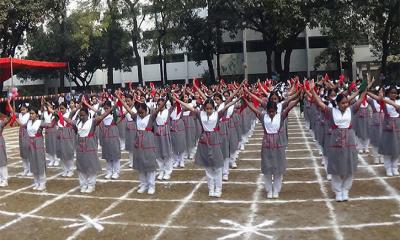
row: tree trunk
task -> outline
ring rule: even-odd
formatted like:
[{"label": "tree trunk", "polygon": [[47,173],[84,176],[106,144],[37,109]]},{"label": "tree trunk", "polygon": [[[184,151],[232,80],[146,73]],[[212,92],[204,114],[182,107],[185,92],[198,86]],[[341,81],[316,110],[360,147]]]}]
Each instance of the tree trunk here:
[{"label": "tree trunk", "polygon": [[166,50],[163,46],[163,54],[164,58],[162,59],[164,59],[163,63],[163,67],[164,81],[163,85],[167,84],[168,80],[167,69],[167,63],[166,59],[167,53],[166,55]]},{"label": "tree trunk", "polygon": [[281,48],[279,47],[277,47],[274,52],[275,58],[275,69],[278,74],[281,75],[283,71],[282,66],[282,59],[281,61],[282,52],[283,52]]},{"label": "tree trunk", "polygon": [[285,50],[284,61],[284,66],[282,79],[283,81],[287,79],[288,79],[290,72],[290,66],[291,54],[293,50],[294,49],[289,48]]},{"label": "tree trunk", "polygon": [[112,66],[108,66],[107,69],[107,84],[111,86],[112,84],[113,86],[113,68]]},{"label": "tree trunk", "polygon": [[207,61],[209,73],[210,80],[209,78],[210,83],[214,83],[215,81],[215,76],[213,62],[213,58],[212,53],[210,57],[210,54],[207,58]]},{"label": "tree trunk", "polygon": [[270,49],[266,49],[266,52],[265,50],[267,60],[266,61],[267,69],[267,73],[268,77],[271,77],[272,75],[272,50]]},{"label": "tree trunk", "polygon": [[143,75],[141,61],[141,57],[139,53],[138,46],[138,41],[136,36],[136,33],[132,32],[132,40],[134,53],[137,66],[138,74],[138,78],[139,84],[142,84],[143,86]]},{"label": "tree trunk", "polygon": [[159,56],[158,54],[159,63],[160,73],[161,81],[163,85],[165,84],[164,80],[163,67],[163,61],[161,45],[160,40],[158,40],[158,50]]},{"label": "tree trunk", "polygon": [[221,77],[221,73],[220,60],[220,54],[218,53],[216,54],[217,62],[217,77],[220,81]]}]

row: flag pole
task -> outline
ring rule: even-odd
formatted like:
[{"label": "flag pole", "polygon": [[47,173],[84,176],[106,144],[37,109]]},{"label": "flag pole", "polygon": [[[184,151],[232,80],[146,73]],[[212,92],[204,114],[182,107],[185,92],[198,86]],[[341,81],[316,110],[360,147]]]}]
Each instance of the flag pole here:
[{"label": "flag pole", "polygon": [[[9,92],[12,91],[12,90],[14,86],[14,79],[13,64],[13,59],[10,55],[10,64],[11,80],[11,89],[9,89]],[[15,110],[15,99],[13,102],[13,107]]]}]

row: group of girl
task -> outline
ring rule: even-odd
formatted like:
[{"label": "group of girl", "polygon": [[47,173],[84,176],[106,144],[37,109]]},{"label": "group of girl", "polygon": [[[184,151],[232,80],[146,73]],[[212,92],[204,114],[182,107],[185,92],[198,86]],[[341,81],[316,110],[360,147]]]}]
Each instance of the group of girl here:
[{"label": "group of girl", "polygon": [[340,202],[349,200],[349,193],[358,164],[358,154],[369,153],[369,145],[371,145],[375,164],[379,164],[383,158],[387,176],[399,176],[398,163],[400,155],[400,100],[398,100],[398,90],[396,86],[377,87],[373,90],[369,90],[374,82],[373,78],[358,85],[354,82],[350,84],[346,88],[344,84],[334,83],[328,80],[322,80],[317,84],[312,83],[305,99],[304,117],[319,148],[320,154],[327,173],[327,178],[332,181],[332,189],[336,197],[336,201]]}]

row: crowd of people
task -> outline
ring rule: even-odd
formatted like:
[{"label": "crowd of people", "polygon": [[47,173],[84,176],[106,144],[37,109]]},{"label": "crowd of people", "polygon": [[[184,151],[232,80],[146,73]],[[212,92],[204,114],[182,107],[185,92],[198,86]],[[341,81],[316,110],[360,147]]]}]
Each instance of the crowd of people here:
[{"label": "crowd of people", "polygon": [[[167,181],[173,177],[174,168],[184,168],[187,161],[192,158],[195,164],[205,169],[210,197],[221,197],[223,181],[229,181],[230,168],[238,168],[239,152],[243,150],[257,123],[261,123],[264,133],[261,149],[261,169],[268,198],[278,198],[282,187],[283,176],[287,165],[286,150],[288,146],[287,115],[300,101],[306,123],[317,144],[337,201],[347,201],[358,161],[358,153],[368,153],[370,144],[376,165],[383,161],[388,176],[399,175],[398,164],[400,153],[400,103],[397,86],[385,86],[373,88],[374,80],[346,83],[342,81],[334,81],[324,78],[317,82],[296,78],[284,82],[267,81],[250,84],[246,81],[229,83],[222,81],[217,85],[205,86],[196,80],[190,85],[175,85],[156,88],[153,84],[148,87],[129,87],[112,91],[104,91],[65,98],[44,97],[36,98],[29,97],[16,103],[9,103],[13,99],[6,100],[6,110],[0,123],[0,133],[8,125],[19,125],[19,150],[23,169],[22,176],[33,176],[35,190],[42,191],[46,190],[46,166],[62,168],[61,177],[73,177],[76,168],[82,193],[92,193],[95,189],[97,176],[101,169],[100,158],[106,161],[105,179],[118,179],[122,167],[120,163],[122,150],[129,152],[129,167],[138,172],[139,180],[138,193],[154,194],[156,190],[156,180]],[[6,143],[0,135],[0,187],[8,186]]]}]

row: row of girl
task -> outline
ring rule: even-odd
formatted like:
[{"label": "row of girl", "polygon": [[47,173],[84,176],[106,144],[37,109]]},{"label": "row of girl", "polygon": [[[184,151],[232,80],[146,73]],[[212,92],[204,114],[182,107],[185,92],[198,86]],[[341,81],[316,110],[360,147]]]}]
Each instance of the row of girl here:
[{"label": "row of girl", "polygon": [[387,176],[399,176],[398,163],[400,155],[400,101],[398,97],[398,90],[396,86],[377,87],[372,91],[368,91],[374,80],[361,84],[359,90],[354,82],[346,89],[339,85],[329,81],[322,81],[312,87],[305,101],[304,117],[319,148],[322,156],[322,163],[325,167],[328,180],[332,180],[332,189],[336,195],[336,201],[347,201],[358,163],[358,154],[369,153],[368,147],[371,143],[375,163],[380,164],[383,158]]},{"label": "row of girl", "polygon": [[[155,194],[155,181],[158,169],[158,179],[169,180],[174,167],[184,167],[185,159],[191,157],[195,153],[195,164],[205,167],[210,196],[220,197],[222,193],[222,180],[228,180],[229,168],[235,168],[239,150],[243,148],[255,124],[255,116],[245,105],[241,95],[245,81],[232,91],[222,87],[211,90],[194,87],[194,91],[185,87],[151,93],[153,99],[145,101],[150,93],[143,89],[137,89],[125,95],[118,90],[114,96],[102,94],[100,102],[96,95],[87,100],[84,96],[79,103],[70,102],[70,104],[62,103],[57,107],[53,104],[42,99],[40,109],[31,107],[27,104],[21,104],[15,122],[20,126],[19,137],[20,153],[24,170],[20,175],[33,176],[35,190],[42,191],[46,189],[46,156],[49,160],[49,166],[57,166],[61,163],[63,169],[62,177],[73,177],[74,157],[82,193],[89,193],[95,190],[97,175],[101,169],[97,153],[101,148],[101,158],[107,160],[105,179],[118,179],[120,170],[121,149],[125,148],[129,153],[130,165],[139,172],[140,185],[137,193]],[[6,146],[1,136],[2,145],[1,152],[1,186],[8,186]],[[13,117],[6,117],[0,123],[1,131]]]}]

